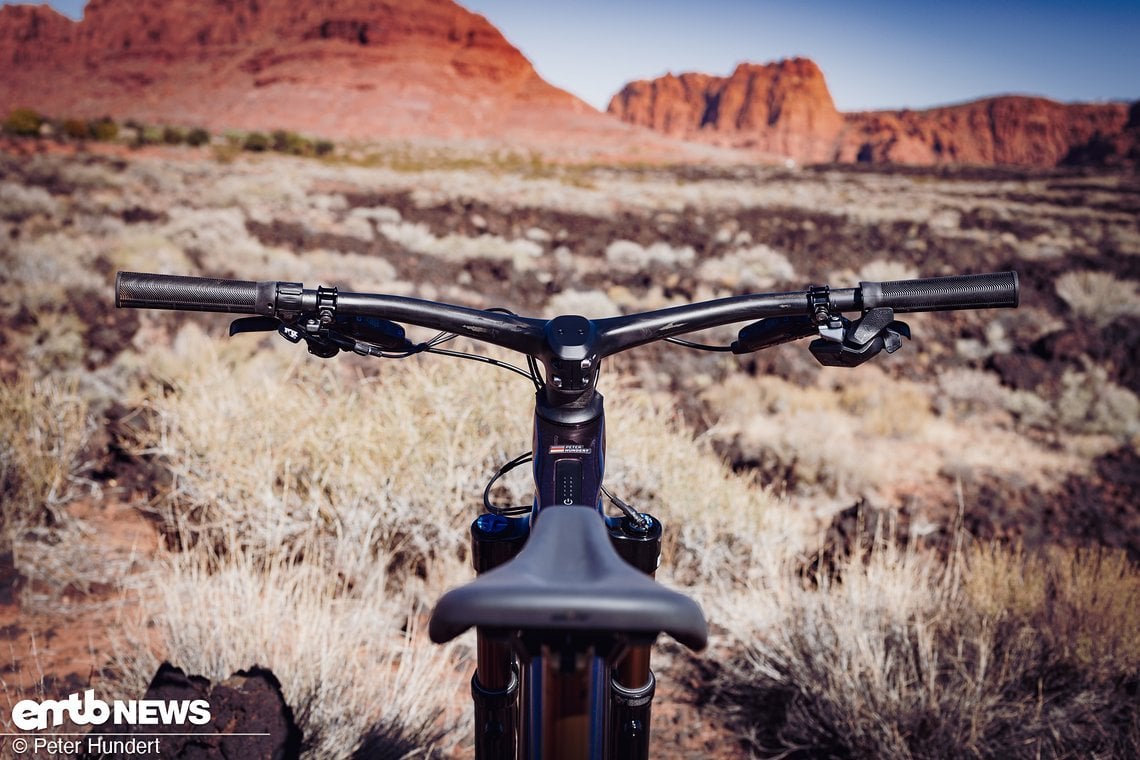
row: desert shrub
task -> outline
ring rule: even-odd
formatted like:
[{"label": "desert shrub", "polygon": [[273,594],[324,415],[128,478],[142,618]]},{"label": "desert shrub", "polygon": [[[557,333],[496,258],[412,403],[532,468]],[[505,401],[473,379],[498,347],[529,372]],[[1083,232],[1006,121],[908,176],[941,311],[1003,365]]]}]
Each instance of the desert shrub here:
[{"label": "desert shrub", "polygon": [[63,121],[60,130],[61,134],[67,138],[75,140],[83,140],[88,139],[91,135],[89,124],[85,121],[74,118],[70,118]]},{"label": "desert shrub", "polygon": [[858,272],[859,281],[877,282],[913,279],[919,276],[918,271],[910,264],[894,259],[878,259],[866,263]]},{"label": "desert shrub", "polygon": [[214,159],[220,164],[224,165],[233,163],[240,155],[242,151],[240,144],[236,145],[228,141],[220,144],[216,144],[212,146],[212,151]]},{"label": "desert shrub", "polygon": [[935,403],[941,413],[949,413],[954,407],[964,416],[977,414],[989,415],[998,409],[1003,409],[1028,426],[1053,427],[1056,423],[1056,413],[1053,405],[1031,391],[1013,390],[1002,385],[994,373],[966,368],[951,368],[939,374],[938,381],[939,392],[935,398]]},{"label": "desert shrub", "polygon": [[162,142],[167,145],[177,145],[185,142],[185,134],[183,130],[177,127],[171,126],[165,126],[162,130]]},{"label": "desert shrub", "polygon": [[162,144],[163,140],[163,130],[160,126],[146,125],[139,125],[135,130],[135,134],[132,146],[139,147]]},{"label": "desert shrub", "polygon": [[[247,342],[219,346],[192,327],[182,331],[171,354],[154,354],[149,404],[156,414],[153,426],[139,432],[138,449],[160,459],[171,473],[175,486],[158,507],[168,533],[205,549],[238,546],[270,552],[285,551],[319,538],[353,535],[369,542],[375,551],[398,551],[402,564],[392,568],[393,579],[422,572],[433,557],[459,557],[463,534],[462,504],[481,489],[482,476],[502,453],[526,445],[525,419],[518,419],[513,444],[506,443],[513,429],[502,425],[514,389],[487,377],[497,392],[489,398],[485,383],[463,390],[457,374],[466,371],[446,362],[400,364],[364,381],[353,378],[349,361],[325,364],[289,355],[287,345],[259,352]],[[450,452],[443,467],[437,460],[438,452]]]},{"label": "desert shrub", "polygon": [[29,108],[16,108],[9,113],[4,123],[3,128],[6,133],[18,136],[38,136],[45,119],[39,113]]},{"label": "desert shrub", "polygon": [[[455,667],[452,647],[434,647],[418,629],[413,616],[423,613],[389,590],[384,562],[374,562],[369,554],[350,556],[343,551],[331,562],[265,557],[256,553],[238,552],[218,566],[194,555],[173,555],[155,578],[156,595],[145,604],[146,616],[137,630],[149,632],[145,640],[121,639],[118,658],[119,688],[132,698],[142,691],[162,660],[217,681],[256,663],[272,670],[281,683],[283,694],[304,734],[303,758],[349,758],[372,736],[384,736],[384,741],[369,743],[370,757],[442,756],[442,751],[455,743],[454,730],[461,724],[462,676]],[[338,546],[342,550],[363,545],[346,539]]]},{"label": "desert shrub", "polygon": [[211,135],[206,129],[199,127],[194,127],[187,132],[186,139],[186,143],[194,147],[198,147],[209,143],[211,139]]},{"label": "desert shrub", "polygon": [[1140,399],[1131,391],[1112,382],[1105,369],[1089,363],[1083,372],[1067,370],[1062,377],[1062,390],[1055,409],[1057,423],[1066,430],[1078,433],[1107,434],[1127,438],[1140,432]]},{"label": "desert shrub", "polygon": [[38,214],[50,217],[58,213],[60,204],[51,194],[41,187],[24,185],[0,180],[0,218],[15,221],[19,221]]},{"label": "desert shrub", "polygon": [[241,208],[178,208],[171,210],[169,223],[161,230],[162,235],[191,256],[196,256],[201,267],[214,272],[232,272],[241,275],[263,271],[272,264],[273,249],[268,249],[249,233],[245,223],[246,218]]},{"label": "desert shrub", "polygon": [[608,245],[605,251],[606,262],[620,272],[643,272],[654,264],[667,268],[692,265],[695,260],[695,253],[693,248],[689,246],[675,248],[666,241],[658,241],[646,247],[630,240],[615,240]]},{"label": "desert shrub", "polygon": [[[72,311],[59,308],[59,303],[42,303],[42,308],[35,313],[30,324],[12,340],[12,344],[21,348],[22,358],[30,363],[36,372],[63,371],[82,365],[87,349],[86,331],[88,326]],[[36,296],[46,296],[45,301],[54,296],[59,299],[59,289],[52,287],[45,293],[37,293]]]},{"label": "desert shrub", "polygon": [[1060,276],[1055,285],[1057,293],[1078,316],[1092,320],[1098,327],[1104,327],[1119,317],[1140,315],[1140,293],[1136,282],[1118,279],[1109,272],[1080,270],[1068,272]]},{"label": "desert shrub", "polygon": [[758,245],[753,247],[736,250],[721,257],[706,259],[700,265],[697,271],[698,275],[702,280],[733,288],[756,290],[773,287],[777,282],[791,281],[797,276],[789,260],[781,253],[765,245]]},{"label": "desert shrub", "polygon": [[[378,555],[390,554],[400,560],[391,569],[393,583],[416,576],[436,584],[463,553],[465,529],[489,472],[530,444],[528,406],[533,389],[512,375],[442,359],[367,366],[374,372],[361,377],[348,359],[320,363],[289,345],[258,349],[248,341],[221,343],[187,326],[169,350],[148,352],[149,377],[143,380],[151,424],[135,432],[133,448],[169,472],[172,486],[157,503],[168,534],[208,551],[245,547],[271,554],[316,542],[335,542],[352,535]],[[706,443],[693,442],[668,402],[656,403],[632,391],[612,408],[612,424],[623,433],[610,439],[610,483],[634,503],[664,517],[684,517],[687,577],[717,572],[698,538],[730,525],[757,525],[769,501],[748,478],[732,474]],[[619,375],[607,384],[618,394]],[[480,372],[479,382],[470,382],[472,371]],[[525,484],[516,497],[526,500]],[[691,501],[700,493],[699,510]]]},{"label": "desert shrub", "polygon": [[242,148],[247,151],[254,152],[264,152],[270,149],[271,145],[270,138],[262,132],[251,132],[246,135],[242,142]]},{"label": "desert shrub", "polygon": [[276,130],[271,134],[272,144],[272,150],[277,152],[300,156],[306,156],[313,155],[314,149],[313,142],[298,134],[284,130]]},{"label": "desert shrub", "polygon": [[27,527],[60,525],[64,520],[63,507],[80,493],[80,476],[84,468],[82,454],[93,429],[86,401],[73,383],[49,378],[34,380],[21,376],[13,380],[0,380],[0,520],[5,540],[12,531]]},{"label": "desert shrub", "polygon": [[622,310],[607,294],[597,290],[582,291],[576,290],[564,290],[551,297],[547,303],[546,314],[551,317],[566,314],[578,314],[593,318],[602,318],[620,315]]},{"label": "desert shrub", "polygon": [[316,156],[321,157],[325,157],[331,155],[335,149],[334,143],[328,140],[320,139],[314,143],[314,151]]},{"label": "desert shrub", "polygon": [[165,236],[132,226],[117,237],[108,255],[109,260],[117,270],[142,271],[187,272],[192,271],[193,265],[182,249]]},{"label": "desert shrub", "polygon": [[885,478],[893,468],[891,451],[905,441],[917,438],[932,419],[929,399],[919,386],[886,378],[872,368],[864,367],[859,374],[845,377],[835,388],[815,387],[803,388],[775,377],[732,376],[705,391],[703,398],[720,421],[709,431],[719,448],[736,466],[753,470],[764,482],[786,486],[789,491],[846,498]]},{"label": "desert shrub", "polygon": [[118,136],[119,132],[119,128],[115,121],[109,117],[104,117],[90,122],[88,126],[91,135],[96,141],[107,142],[114,141]]},{"label": "desert shrub", "polygon": [[860,551],[840,569],[841,583],[820,576],[811,586],[790,579],[740,601],[731,636],[738,653],[729,656],[717,680],[714,701],[738,730],[743,741],[761,756],[800,757],[898,758],[1135,756],[1140,747],[1140,707],[1132,695],[1140,684],[1140,650],[1132,633],[1139,622],[1140,572],[1121,555],[1059,552],[1032,559],[1003,549],[986,549],[955,556],[948,565],[884,544],[869,554]]},{"label": "desert shrub", "polygon": [[499,236],[487,234],[472,237],[456,234],[449,234],[441,237],[434,235],[426,225],[417,223],[400,222],[379,224],[379,231],[391,241],[412,251],[454,261],[464,261],[481,258],[511,262],[515,269],[521,271],[534,268],[535,260],[543,254],[542,246],[530,240],[524,239],[509,240]]}]

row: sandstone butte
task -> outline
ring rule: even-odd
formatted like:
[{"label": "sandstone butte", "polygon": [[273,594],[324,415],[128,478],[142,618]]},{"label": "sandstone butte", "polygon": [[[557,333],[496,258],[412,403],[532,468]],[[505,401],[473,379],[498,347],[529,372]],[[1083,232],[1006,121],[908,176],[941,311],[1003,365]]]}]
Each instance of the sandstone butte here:
[{"label": "sandstone butte", "polygon": [[631,124],[644,126],[681,139],[752,150],[807,162],[884,162],[927,165],[951,163],[1047,167],[1063,164],[1140,164],[1140,103],[1062,104],[1039,97],[1003,96],[926,110],[841,113],[836,109],[819,66],[807,59],[797,58],[764,65],[740,64],[728,78],[692,72],[629,83],[610,101],[608,112]]},{"label": "sandstone butte", "polygon": [[1004,164],[1046,166],[1074,160],[1085,163],[1137,162],[1140,109],[1122,104],[1064,105],[1037,98],[1002,97],[933,110],[843,114],[836,110],[820,69],[808,59],[795,59],[768,65],[741,64],[729,78],[690,73],[629,84],[613,98],[606,115],[543,80],[525,57],[489,21],[448,0],[90,0],[79,23],[45,6],[0,6],[0,116],[19,106],[60,117],[135,119],[143,122],[224,129],[284,129],[339,139],[404,139],[481,140],[491,144],[624,158],[739,159],[742,148],[755,157],[817,161]]},{"label": "sandstone butte", "polygon": [[673,141],[614,119],[542,79],[521,52],[484,18],[448,0],[322,0],[90,0],[79,23],[43,6],[0,6],[0,116],[23,106],[57,117],[133,119],[149,123],[245,130],[285,129],[337,139],[479,139],[526,146],[556,145],[580,139],[615,149],[644,142],[671,146]]}]

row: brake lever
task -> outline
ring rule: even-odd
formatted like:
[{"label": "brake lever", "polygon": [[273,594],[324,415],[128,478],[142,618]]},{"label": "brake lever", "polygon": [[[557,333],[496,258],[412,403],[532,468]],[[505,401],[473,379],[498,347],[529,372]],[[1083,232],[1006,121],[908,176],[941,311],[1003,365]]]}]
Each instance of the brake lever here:
[{"label": "brake lever", "polygon": [[810,316],[786,316],[765,318],[746,326],[739,331],[737,339],[731,345],[731,351],[735,354],[749,353],[804,338],[816,333],[817,325]]},{"label": "brake lever", "polygon": [[374,345],[385,351],[407,351],[415,346],[406,338],[405,329],[399,324],[380,318],[356,315],[342,315],[337,317],[330,331],[334,331],[348,339]]},{"label": "brake lever", "polygon": [[231,337],[242,333],[259,332],[270,332],[277,331],[281,323],[278,319],[271,317],[258,316],[252,317],[240,318],[232,321],[229,327],[229,336]]}]

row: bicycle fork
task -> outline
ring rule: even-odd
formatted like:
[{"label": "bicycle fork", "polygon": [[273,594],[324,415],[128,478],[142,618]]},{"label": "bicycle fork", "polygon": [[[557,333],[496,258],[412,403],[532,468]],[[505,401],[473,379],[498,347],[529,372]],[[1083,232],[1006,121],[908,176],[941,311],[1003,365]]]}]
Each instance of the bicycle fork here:
[{"label": "bicycle fork", "polygon": [[[524,678],[512,644],[506,637],[477,628],[476,671],[471,681],[475,726],[475,757],[479,760],[530,760],[537,756],[595,757],[648,760],[652,700],[655,692],[655,680],[650,667],[651,643],[625,645],[614,661],[606,660],[605,688],[599,689],[603,712],[602,747],[595,747],[587,739],[589,717],[580,709],[588,691],[589,669],[581,669],[576,676],[558,674],[560,657],[551,651],[543,658],[545,677],[539,677],[544,693],[559,683],[558,694],[543,694],[541,716],[522,716],[520,702],[524,681],[534,681]],[[471,527],[472,552],[476,573],[484,573],[512,559],[520,551],[529,533],[530,517],[508,517],[487,513],[474,520]],[[662,526],[653,516],[644,513],[641,525],[624,516],[607,518],[606,523],[614,546],[621,558],[648,575],[654,575],[660,558]],[[553,741],[556,736],[567,740],[566,726],[574,727],[575,741]],[[582,699],[568,699],[568,693],[582,693]],[[576,684],[583,677],[587,683]],[[540,685],[531,682],[532,690]]]}]

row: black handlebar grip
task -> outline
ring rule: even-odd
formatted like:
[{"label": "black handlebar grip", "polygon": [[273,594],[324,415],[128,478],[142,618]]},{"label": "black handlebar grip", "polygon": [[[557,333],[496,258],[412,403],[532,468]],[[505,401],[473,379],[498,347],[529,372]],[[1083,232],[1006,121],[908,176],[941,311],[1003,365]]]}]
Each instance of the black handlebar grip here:
[{"label": "black handlebar grip", "polygon": [[882,282],[860,282],[863,308],[890,307],[896,312],[910,312],[984,308],[1018,307],[1019,299],[1019,285],[1017,272],[1005,272]]},{"label": "black handlebar grip", "polygon": [[249,281],[128,272],[119,272],[116,277],[116,307],[169,309],[177,310],[274,315],[277,283],[273,281]]}]

